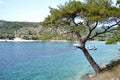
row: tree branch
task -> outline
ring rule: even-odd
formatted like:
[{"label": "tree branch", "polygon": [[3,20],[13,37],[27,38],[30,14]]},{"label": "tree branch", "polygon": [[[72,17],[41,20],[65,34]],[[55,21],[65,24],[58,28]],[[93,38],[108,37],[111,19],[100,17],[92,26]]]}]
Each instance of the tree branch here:
[{"label": "tree branch", "polygon": [[78,45],[72,45],[77,48],[82,49],[82,47]]},{"label": "tree branch", "polygon": [[78,46],[75,47],[81,49],[83,48],[79,46]]},{"label": "tree branch", "polygon": [[109,26],[105,26],[108,27],[103,29],[105,30],[101,32],[97,32],[92,36],[88,38],[91,39],[101,34],[102,34],[113,31],[114,30],[116,29],[109,29],[119,24],[120,22],[119,20],[119,22],[115,22],[117,23]]},{"label": "tree branch", "polygon": [[98,25],[98,21],[96,21],[96,23],[94,27],[93,28],[92,27],[90,31],[92,32],[97,26]]},{"label": "tree branch", "polygon": [[82,36],[81,35],[77,30],[75,33],[77,36],[77,37],[81,39]]},{"label": "tree branch", "polygon": [[93,28],[90,27],[89,23],[87,23],[87,25],[89,28],[89,32],[87,36],[84,40],[86,42],[89,38],[93,30],[97,27],[98,23],[98,20]]}]

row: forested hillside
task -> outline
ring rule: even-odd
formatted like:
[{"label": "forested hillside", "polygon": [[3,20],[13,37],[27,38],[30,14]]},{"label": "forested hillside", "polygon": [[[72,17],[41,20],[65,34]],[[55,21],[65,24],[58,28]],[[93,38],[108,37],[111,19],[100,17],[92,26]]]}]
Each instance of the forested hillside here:
[{"label": "forested hillside", "polygon": [[[69,28],[63,26],[61,27],[53,27],[45,26],[41,26],[39,22],[13,22],[2,20],[0,20],[0,39],[14,39],[15,37],[19,37],[24,39],[31,40],[31,39],[34,40],[67,40],[72,41],[77,40],[76,36],[71,34],[66,34],[69,32]],[[119,28],[117,32],[116,30],[115,33],[110,33],[98,36],[97,38],[93,39],[94,40],[103,41],[107,40],[109,44],[110,42],[111,44],[111,38],[113,41],[113,37],[118,38],[115,35],[117,34],[119,38]]]},{"label": "forested hillside", "polygon": [[8,21],[0,20],[0,39],[4,39],[8,38],[9,39],[13,39],[15,36],[15,32],[20,29],[24,27],[25,28],[26,27],[30,28],[28,27],[34,27],[35,28],[39,26],[39,23],[29,22],[12,22]]},{"label": "forested hillside", "polygon": [[62,28],[48,27],[44,27],[40,26],[40,23],[34,22],[12,22],[8,21],[0,20],[0,39],[14,39],[15,37],[19,37],[24,39],[31,40],[31,39],[34,40],[52,40],[50,39],[55,40],[64,40],[62,39],[67,40],[75,39],[75,37],[73,38],[72,39],[73,35],[72,36],[67,34],[63,34],[67,31],[67,28],[61,27]]}]

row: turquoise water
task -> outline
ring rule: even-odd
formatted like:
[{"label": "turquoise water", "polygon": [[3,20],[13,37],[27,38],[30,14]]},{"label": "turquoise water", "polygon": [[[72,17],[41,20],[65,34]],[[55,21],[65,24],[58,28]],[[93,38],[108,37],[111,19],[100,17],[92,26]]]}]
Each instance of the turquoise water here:
[{"label": "turquoise water", "polygon": [[[94,73],[93,69],[90,66],[90,65],[80,50],[72,46],[73,43],[67,42],[58,42],[60,43],[54,42],[25,42],[27,43],[21,42],[0,42],[0,80],[80,80],[80,79],[83,74],[90,73]],[[97,46],[98,49],[94,51],[90,51],[90,53],[94,58],[96,62],[100,65],[102,65],[108,63],[112,60],[119,56],[120,56],[120,51],[119,53],[118,48],[120,48],[120,45],[107,45],[102,42],[89,42],[88,41],[87,46]]]}]

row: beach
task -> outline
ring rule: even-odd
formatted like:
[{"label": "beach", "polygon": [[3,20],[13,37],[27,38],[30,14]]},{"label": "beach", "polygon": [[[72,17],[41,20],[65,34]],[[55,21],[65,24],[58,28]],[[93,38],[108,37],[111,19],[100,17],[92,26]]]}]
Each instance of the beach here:
[{"label": "beach", "polygon": [[0,39],[1,43],[2,41],[5,42],[71,42],[67,40],[27,40],[16,37],[17,38],[12,39],[14,40],[4,39]]}]

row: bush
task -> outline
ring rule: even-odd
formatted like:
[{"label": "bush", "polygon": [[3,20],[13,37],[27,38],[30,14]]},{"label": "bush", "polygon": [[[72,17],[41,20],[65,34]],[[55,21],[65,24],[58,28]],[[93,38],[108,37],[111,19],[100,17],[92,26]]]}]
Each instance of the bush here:
[{"label": "bush", "polygon": [[106,44],[111,44],[116,43],[116,40],[112,39],[108,40],[107,39]]},{"label": "bush", "polygon": [[108,65],[107,63],[106,68],[102,69],[105,70],[112,70],[113,68],[114,67],[119,65],[120,63],[120,59],[116,60],[118,61],[111,61]]}]

